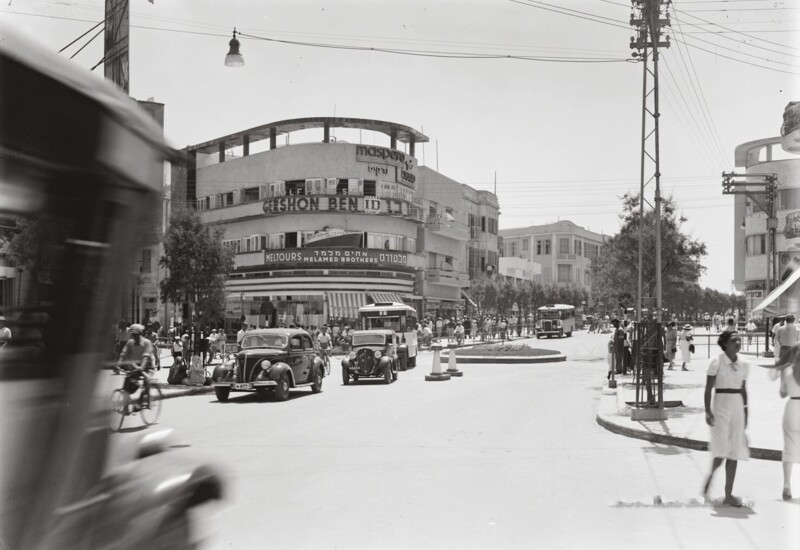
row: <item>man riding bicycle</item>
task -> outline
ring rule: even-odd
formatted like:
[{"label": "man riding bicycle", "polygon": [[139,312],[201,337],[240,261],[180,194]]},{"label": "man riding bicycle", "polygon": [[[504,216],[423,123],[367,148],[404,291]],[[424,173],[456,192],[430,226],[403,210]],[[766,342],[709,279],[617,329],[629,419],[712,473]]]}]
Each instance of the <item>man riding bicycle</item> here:
[{"label": "man riding bicycle", "polygon": [[331,336],[328,332],[328,326],[324,325],[321,332],[317,336],[317,344],[319,348],[324,356],[325,365],[329,365],[331,350],[332,352],[332,340]]},{"label": "man riding bicycle", "polygon": [[[153,359],[155,355],[155,350],[152,342],[142,336],[145,328],[139,324],[134,324],[129,327],[131,339],[126,342],[119,357],[117,365],[113,368],[116,374],[120,374],[120,367],[123,362],[135,365],[131,367],[131,372],[126,376],[125,390],[129,393],[131,398],[138,388],[138,380],[143,379],[143,391],[149,392],[150,384],[150,378],[149,373],[155,369]],[[132,385],[137,383],[137,388]]]}]

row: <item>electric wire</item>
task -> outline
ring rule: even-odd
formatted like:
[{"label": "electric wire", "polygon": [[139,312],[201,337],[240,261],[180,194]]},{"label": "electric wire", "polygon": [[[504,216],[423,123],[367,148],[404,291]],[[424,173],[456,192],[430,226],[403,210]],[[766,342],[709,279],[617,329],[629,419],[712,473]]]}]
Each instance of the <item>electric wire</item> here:
[{"label": "electric wire", "polygon": [[73,54],[70,56],[70,60],[74,58],[89,45],[101,34],[105,31],[102,29],[99,31]]}]

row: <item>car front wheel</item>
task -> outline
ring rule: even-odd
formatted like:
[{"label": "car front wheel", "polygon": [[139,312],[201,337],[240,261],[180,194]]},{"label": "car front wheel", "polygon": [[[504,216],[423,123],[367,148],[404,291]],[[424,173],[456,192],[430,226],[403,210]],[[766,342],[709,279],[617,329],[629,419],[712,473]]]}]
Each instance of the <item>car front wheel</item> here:
[{"label": "car front wheel", "polygon": [[343,385],[349,385],[350,379],[348,371],[346,368],[342,368],[342,379]]},{"label": "car front wheel", "polygon": [[398,377],[397,363],[395,361],[394,367],[392,370],[392,381],[396,381]]},{"label": "car front wheel", "polygon": [[384,380],[385,384],[390,384],[392,380],[392,370],[391,365],[392,364],[388,363],[387,364],[384,371]]},{"label": "car front wheel", "polygon": [[215,387],[214,390],[217,398],[219,402],[227,402],[229,397],[230,391],[230,387]]},{"label": "car front wheel", "polygon": [[312,393],[319,393],[322,391],[322,387],[323,377],[320,368],[316,368],[314,372],[313,377],[313,381],[311,387]]},{"label": "car front wheel", "polygon": [[288,374],[284,374],[278,379],[278,384],[275,389],[274,392],[275,399],[278,401],[286,401],[289,397],[290,383]]}]

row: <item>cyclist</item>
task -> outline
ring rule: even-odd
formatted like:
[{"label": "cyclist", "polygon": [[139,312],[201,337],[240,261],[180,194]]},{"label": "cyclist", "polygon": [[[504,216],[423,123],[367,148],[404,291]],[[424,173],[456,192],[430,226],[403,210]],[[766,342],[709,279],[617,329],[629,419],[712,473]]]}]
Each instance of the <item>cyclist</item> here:
[{"label": "cyclist", "polygon": [[120,364],[125,361],[134,363],[137,366],[131,367],[131,372],[126,378],[125,389],[129,394],[134,403],[138,402],[132,395],[138,388],[133,387],[133,384],[137,382],[140,377],[143,381],[143,391],[149,392],[150,384],[150,378],[149,374],[154,368],[153,358],[155,354],[153,345],[151,341],[143,337],[144,327],[139,324],[134,324],[129,327],[131,338],[124,346],[119,356],[118,363],[114,368],[115,373],[120,374]]},{"label": "cyclist", "polygon": [[328,332],[328,326],[323,324],[322,330],[317,336],[317,344],[319,348],[324,356],[323,359],[325,363],[327,369],[329,369],[330,357],[332,342],[331,336]]},{"label": "cyclist", "polygon": [[464,341],[465,329],[461,322],[458,322],[455,328],[454,333],[454,337],[456,342],[459,346],[463,345]]}]

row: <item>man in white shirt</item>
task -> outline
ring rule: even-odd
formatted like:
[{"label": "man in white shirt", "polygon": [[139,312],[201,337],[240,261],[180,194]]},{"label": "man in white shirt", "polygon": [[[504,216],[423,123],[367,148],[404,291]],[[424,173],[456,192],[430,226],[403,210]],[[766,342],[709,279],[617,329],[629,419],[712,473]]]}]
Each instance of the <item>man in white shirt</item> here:
[{"label": "man in white shirt", "polygon": [[244,338],[246,334],[247,328],[247,324],[243,323],[240,330],[238,331],[237,336],[237,342],[238,350],[241,351],[241,347],[242,341]]},{"label": "man in white shirt", "polygon": [[775,350],[775,354],[778,356],[786,350],[795,344],[800,340],[800,336],[798,333],[795,316],[792,314],[788,314],[785,319],[785,323],[776,329],[776,342],[778,345]]},{"label": "man in white shirt", "polygon": [[5,346],[12,340],[12,335],[10,329],[5,325],[6,321],[4,316],[0,316],[0,348]]}]

